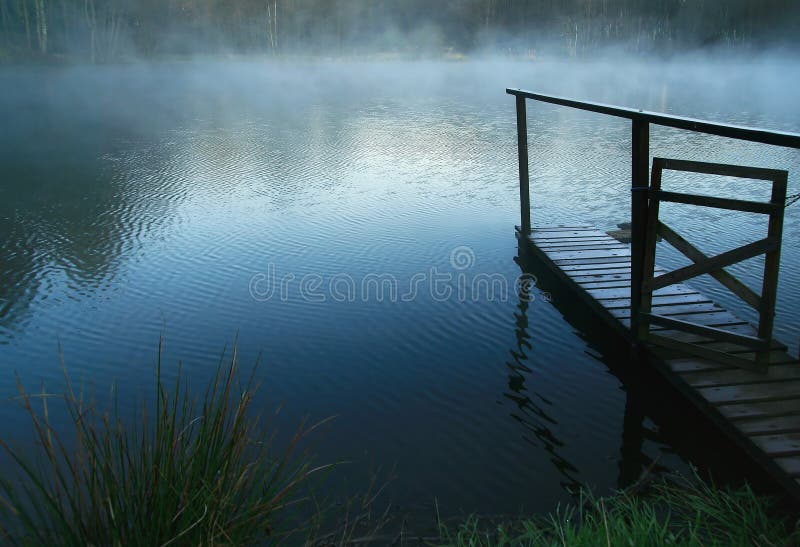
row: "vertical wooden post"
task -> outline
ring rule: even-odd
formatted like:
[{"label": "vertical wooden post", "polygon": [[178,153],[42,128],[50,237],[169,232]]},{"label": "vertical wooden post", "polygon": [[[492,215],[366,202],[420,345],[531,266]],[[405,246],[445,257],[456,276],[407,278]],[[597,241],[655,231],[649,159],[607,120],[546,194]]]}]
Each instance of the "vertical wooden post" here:
[{"label": "vertical wooden post", "polygon": [[[640,293],[639,309],[641,314],[648,314],[652,312],[652,284],[654,276],[656,249],[659,227],[659,215],[660,199],[648,197],[647,217],[645,223],[645,237],[642,266],[642,287]],[[664,162],[664,158],[653,158],[649,190],[658,192],[661,188],[661,184]],[[640,316],[634,335],[639,342],[647,340],[650,330],[650,321],[645,317]]]},{"label": "vertical wooden post", "polygon": [[[766,253],[764,275],[762,287],[761,303],[759,311],[758,337],[767,340],[772,340],[777,294],[782,233],[783,229],[784,210],[786,199],[788,173],[783,172],[781,176],[773,181],[771,203],[781,206],[779,211],[770,213],[768,228],[768,237],[777,238],[779,243],[775,249]],[[770,348],[756,353],[756,364],[762,367],[768,367]]]},{"label": "vertical wooden post", "polygon": [[521,220],[520,231],[525,237],[531,233],[529,175],[528,145],[527,128],[526,98],[524,96],[516,95],[516,106],[517,122],[518,144],[519,168]]},{"label": "vertical wooden post", "polygon": [[635,117],[632,121],[632,160],[631,183],[631,292],[631,329],[635,336],[639,331],[639,325],[641,308],[642,286],[644,271],[645,245],[646,235],[648,200],[647,190],[649,183],[649,123]]}]

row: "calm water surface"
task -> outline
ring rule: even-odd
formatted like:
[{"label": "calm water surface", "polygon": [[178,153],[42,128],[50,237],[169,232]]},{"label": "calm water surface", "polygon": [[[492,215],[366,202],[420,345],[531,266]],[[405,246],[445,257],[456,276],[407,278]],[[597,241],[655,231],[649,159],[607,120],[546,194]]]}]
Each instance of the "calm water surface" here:
[{"label": "calm water surface", "polygon": [[[715,448],[700,425],[673,417],[670,408],[617,371],[623,359],[594,335],[595,328],[543,279],[527,304],[513,291],[520,269],[512,226],[518,222],[515,117],[505,86],[523,87],[647,109],[786,130],[800,130],[794,94],[800,75],[796,64],[762,60],[660,64],[624,62],[558,64],[491,61],[464,63],[275,63],[233,60],[92,68],[3,68],[0,78],[0,396],[13,396],[15,370],[29,388],[60,386],[59,340],[71,375],[103,394],[116,381],[123,404],[130,405],[151,386],[159,336],[164,336],[166,363],[182,362],[192,382],[204,383],[235,338],[246,367],[261,357],[261,407],[267,412],[284,403],[274,423],[287,435],[302,417],[339,416],[313,444],[320,461],[349,460],[339,476],[357,491],[372,470],[396,468],[387,499],[431,516],[434,497],[443,513],[547,511],[581,483],[604,493],[628,482],[654,459],[662,471],[709,465]],[[529,106],[534,222],[592,222],[607,230],[628,219],[629,127],[622,121],[540,105]],[[790,193],[800,191],[798,152],[655,129],[651,142],[655,154],[790,169]],[[703,249],[714,253],[764,236],[765,225],[727,212],[665,207],[663,213]],[[800,320],[800,205],[787,210],[777,333],[796,353]],[[738,181],[673,178],[664,183],[710,193],[767,199],[765,185]],[[25,440],[26,430],[12,402],[0,404],[0,435]],[[750,312],[707,280],[698,284],[752,320]],[[756,259],[732,269],[751,284],[760,278]],[[679,265],[679,256],[662,247],[659,262]]]}]

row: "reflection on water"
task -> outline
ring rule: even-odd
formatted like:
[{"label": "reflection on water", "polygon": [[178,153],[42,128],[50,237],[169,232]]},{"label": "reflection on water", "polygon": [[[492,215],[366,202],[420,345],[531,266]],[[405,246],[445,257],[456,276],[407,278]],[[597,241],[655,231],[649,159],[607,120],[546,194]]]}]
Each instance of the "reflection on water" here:
[{"label": "reflection on water", "polygon": [[[526,351],[535,351],[530,341],[531,337],[528,332],[528,315],[529,301],[534,290],[531,280],[526,279],[522,288],[518,305],[518,311],[514,314],[516,327],[515,332],[517,344],[515,348],[510,350],[511,360],[506,363],[509,369],[508,386],[510,392],[503,395],[516,404],[517,408],[511,415],[526,432],[522,438],[537,449],[543,448],[547,452],[554,467],[562,477],[560,484],[565,491],[577,493],[580,489],[581,483],[576,477],[578,469],[558,453],[564,443],[556,437],[558,422],[548,415],[546,409],[554,403],[534,388],[526,388],[526,378],[534,373],[525,363],[528,359]],[[533,433],[535,441],[528,433]]]},{"label": "reflection on water", "polygon": [[[389,496],[400,505],[428,504],[436,497],[443,512],[547,510],[582,484],[602,492],[634,482],[644,470],[686,469],[689,461],[718,465],[696,418],[675,418],[674,399],[654,397],[647,381],[626,370],[619,351],[604,346],[583,313],[570,311],[569,296],[553,292],[553,304],[541,298],[438,299],[423,291],[410,302],[309,300],[293,285],[290,298],[258,301],[249,292],[251,278],[273,267],[279,278],[390,275],[407,284],[420,272],[498,276],[509,283],[533,267],[518,255],[512,228],[519,217],[514,106],[503,88],[515,86],[689,115],[796,130],[800,124],[783,80],[795,78],[796,67],[777,71],[767,63],[719,67],[735,86],[723,102],[706,66],[603,65],[490,61],[470,63],[272,63],[232,61],[103,67],[7,68],[0,69],[0,346],[0,393],[13,394],[13,370],[26,382],[59,385],[56,345],[60,339],[71,374],[102,390],[117,381],[121,403],[132,405],[149,385],[159,336],[166,337],[164,363],[183,361],[190,379],[201,385],[237,332],[244,365],[264,354],[262,408],[285,403],[278,424],[290,432],[302,416],[339,418],[314,447],[322,461],[345,459],[372,465],[398,465]],[[625,123],[548,106],[529,107],[534,221],[583,221],[611,229],[628,217],[629,127]],[[667,131],[653,131],[653,153],[790,169],[790,192],[797,187],[799,153],[734,144]],[[777,335],[792,345],[799,336],[800,280],[800,207],[787,210]],[[680,223],[708,253],[759,232],[733,218],[674,211]],[[0,406],[2,436],[25,435],[9,407]],[[469,270],[454,270],[450,251],[464,246],[475,255]],[[758,188],[713,188],[746,197]],[[744,265],[738,274],[751,281],[757,269]],[[742,312],[712,285],[723,304]],[[677,260],[664,249],[664,265]]]}]

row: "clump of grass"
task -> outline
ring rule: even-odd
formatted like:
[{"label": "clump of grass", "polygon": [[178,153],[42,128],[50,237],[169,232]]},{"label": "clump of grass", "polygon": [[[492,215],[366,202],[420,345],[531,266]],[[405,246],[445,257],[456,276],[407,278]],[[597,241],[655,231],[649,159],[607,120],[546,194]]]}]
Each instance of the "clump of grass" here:
[{"label": "clump of grass", "polygon": [[235,350],[227,364],[222,363],[201,399],[191,398],[179,371],[173,388],[163,385],[161,371],[161,347],[159,343],[155,411],[152,417],[143,402],[138,423],[127,424],[120,418],[115,399],[112,412],[102,411],[74,391],[65,369],[66,389],[62,397],[70,418],[74,442],[65,432],[56,430],[48,412],[48,396],[27,393],[18,379],[19,400],[31,420],[38,450],[33,455],[0,441],[19,469],[19,477],[0,480],[0,506],[4,543],[31,545],[251,545],[276,537],[276,526],[285,510],[302,497],[301,489],[312,475],[324,467],[312,468],[308,455],[298,455],[298,443],[320,424],[307,428],[302,424],[287,446],[274,457],[271,437],[262,429],[260,418],[249,413],[256,386],[252,376],[242,385]]},{"label": "clump of grass", "polygon": [[338,503],[326,501],[316,506],[316,510],[305,530],[306,546],[323,547],[359,545],[396,545],[402,543],[403,529],[401,522],[399,533],[390,533],[397,518],[391,514],[392,506],[388,505],[382,510],[378,509],[377,501],[394,477],[394,469],[383,478],[380,468],[372,473],[368,486],[364,492]]},{"label": "clump of grass", "polygon": [[606,498],[596,498],[583,494],[581,503],[561,508],[547,516],[510,521],[499,524],[489,524],[473,515],[453,528],[440,522],[437,545],[483,547],[595,546],[640,545],[654,546],[781,546],[800,545],[800,533],[794,524],[770,515],[771,500],[757,496],[748,486],[736,490],[722,489],[696,479],[653,483],[646,494],[638,494],[624,491]]}]

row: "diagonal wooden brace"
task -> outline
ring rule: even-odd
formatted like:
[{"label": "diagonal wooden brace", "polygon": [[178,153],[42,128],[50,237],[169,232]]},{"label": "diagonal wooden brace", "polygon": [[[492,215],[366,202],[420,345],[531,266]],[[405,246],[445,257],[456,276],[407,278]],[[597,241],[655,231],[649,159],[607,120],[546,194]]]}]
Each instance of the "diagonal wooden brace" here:
[{"label": "diagonal wooden brace", "polygon": [[724,267],[775,249],[780,245],[780,239],[770,237],[714,257],[709,257],[695,247],[666,225],[659,221],[657,232],[669,243],[695,263],[695,265],[680,269],[657,277],[645,284],[644,290],[655,290],[683,280],[707,273],[730,290],[754,309],[760,309],[762,304],[761,297],[748,287],[723,269]]}]

